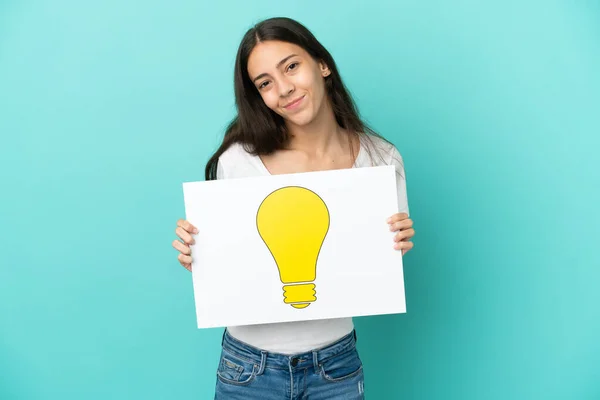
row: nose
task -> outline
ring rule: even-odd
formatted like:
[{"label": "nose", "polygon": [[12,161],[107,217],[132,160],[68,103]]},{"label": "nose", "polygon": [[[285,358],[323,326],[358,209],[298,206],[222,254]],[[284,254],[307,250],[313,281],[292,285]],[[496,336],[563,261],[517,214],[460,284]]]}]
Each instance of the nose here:
[{"label": "nose", "polygon": [[285,79],[281,79],[279,83],[279,89],[280,95],[281,97],[285,97],[291,94],[294,90],[294,85],[289,80]]}]

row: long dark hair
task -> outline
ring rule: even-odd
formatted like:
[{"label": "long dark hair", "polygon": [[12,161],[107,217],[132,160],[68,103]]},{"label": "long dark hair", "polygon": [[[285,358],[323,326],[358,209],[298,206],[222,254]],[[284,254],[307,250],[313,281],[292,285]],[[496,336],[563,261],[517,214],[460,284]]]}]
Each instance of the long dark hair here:
[{"label": "long dark hair", "polygon": [[314,36],[308,29],[298,22],[289,18],[280,17],[263,20],[247,31],[240,44],[236,58],[234,74],[234,91],[238,115],[229,123],[221,145],[208,161],[205,168],[205,180],[216,180],[218,159],[233,143],[241,143],[248,152],[254,155],[265,155],[284,148],[289,138],[283,118],[267,107],[247,73],[247,64],[250,53],[259,42],[271,40],[283,41],[300,46],[318,62],[324,62],[331,72],[325,79],[326,92],[333,109],[338,125],[351,135],[370,134],[382,138],[361,120],[356,106],[341,78],[334,60],[329,52]]}]

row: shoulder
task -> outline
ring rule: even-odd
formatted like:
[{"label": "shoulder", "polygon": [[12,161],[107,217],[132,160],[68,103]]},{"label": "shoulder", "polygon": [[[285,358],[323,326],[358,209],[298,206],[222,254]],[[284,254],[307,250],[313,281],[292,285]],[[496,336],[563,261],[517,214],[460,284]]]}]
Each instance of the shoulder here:
[{"label": "shoulder", "polygon": [[217,170],[217,179],[223,179],[238,178],[258,175],[260,171],[260,166],[257,162],[256,157],[247,151],[243,145],[239,143],[233,143],[219,156]]},{"label": "shoulder", "polygon": [[247,152],[243,145],[239,143],[232,143],[219,157],[219,162],[225,166],[234,164],[243,161],[248,160],[251,156],[251,154]]},{"label": "shoulder", "polygon": [[365,151],[366,155],[366,158],[370,164],[374,166],[385,165],[394,165],[403,169],[403,158],[400,152],[394,144],[378,136],[369,134],[361,136],[361,145]]},{"label": "shoulder", "polygon": [[380,137],[369,135],[364,140],[364,146],[366,149],[365,153],[369,153],[364,158],[370,158],[372,166],[393,165],[396,171],[396,182],[398,206],[398,212],[409,214],[409,209],[407,197],[407,191],[406,178],[403,158],[400,152],[395,145]]}]

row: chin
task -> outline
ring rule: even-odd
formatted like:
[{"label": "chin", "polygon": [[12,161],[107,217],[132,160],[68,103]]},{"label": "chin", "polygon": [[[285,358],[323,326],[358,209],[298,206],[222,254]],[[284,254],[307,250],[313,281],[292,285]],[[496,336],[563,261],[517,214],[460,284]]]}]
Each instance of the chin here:
[{"label": "chin", "polygon": [[311,110],[304,110],[304,112],[301,112],[297,114],[289,116],[284,116],[284,120],[285,119],[291,123],[298,126],[302,126],[310,124],[314,119],[315,116],[309,111]]}]

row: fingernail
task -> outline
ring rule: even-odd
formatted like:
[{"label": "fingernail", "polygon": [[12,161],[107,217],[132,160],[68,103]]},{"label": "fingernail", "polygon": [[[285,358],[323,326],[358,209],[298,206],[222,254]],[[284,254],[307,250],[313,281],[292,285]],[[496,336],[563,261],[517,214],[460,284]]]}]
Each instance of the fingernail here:
[{"label": "fingernail", "polygon": [[390,217],[386,220],[388,222],[386,223],[391,223],[391,217]]},{"label": "fingernail", "polygon": [[195,227],[193,231],[196,235],[198,233],[198,229],[196,228]]}]

